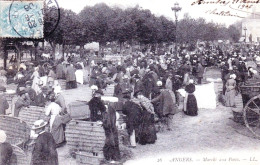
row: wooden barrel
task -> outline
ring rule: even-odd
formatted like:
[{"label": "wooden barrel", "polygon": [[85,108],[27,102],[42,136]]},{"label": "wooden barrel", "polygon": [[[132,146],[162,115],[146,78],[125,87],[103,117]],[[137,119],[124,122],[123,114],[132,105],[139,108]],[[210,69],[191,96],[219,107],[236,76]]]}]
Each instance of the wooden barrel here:
[{"label": "wooden barrel", "polygon": [[29,156],[20,148],[16,146],[12,145],[13,153],[11,159],[11,163],[9,164],[14,165],[29,165],[30,163]]},{"label": "wooden barrel", "polygon": [[20,119],[14,117],[6,116],[1,115],[0,118],[0,130],[4,130],[6,132],[7,136],[7,142],[14,145],[20,145],[28,140],[29,140],[30,133],[30,129],[28,125],[23,121]]},{"label": "wooden barrel", "polygon": [[23,107],[20,111],[18,117],[20,119],[26,122],[29,126],[30,127],[32,127],[34,122],[37,120],[42,119],[46,118],[45,117],[44,107],[32,106],[28,107],[27,109],[27,107]]},{"label": "wooden barrel", "polygon": [[103,127],[99,125],[95,122],[84,121],[78,120],[72,120],[67,124],[65,133],[67,142],[67,144],[69,148],[74,150],[91,152],[96,151],[101,151],[104,145],[105,139],[105,135]]}]

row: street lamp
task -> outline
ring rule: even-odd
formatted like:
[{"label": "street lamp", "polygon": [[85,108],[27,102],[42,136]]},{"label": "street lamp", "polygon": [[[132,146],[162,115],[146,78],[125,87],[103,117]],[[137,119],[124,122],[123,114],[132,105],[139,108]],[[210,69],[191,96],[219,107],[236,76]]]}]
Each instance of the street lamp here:
[{"label": "street lamp", "polygon": [[177,30],[178,16],[178,12],[181,11],[182,8],[180,7],[178,2],[177,1],[174,5],[174,7],[171,7],[172,11],[176,12],[175,13],[175,21],[176,25],[175,34],[176,35],[175,38],[175,42],[176,46],[175,44],[175,49],[178,56],[177,49]]},{"label": "street lamp", "polygon": [[247,28],[245,26],[243,30],[245,31],[245,42],[246,44],[246,39],[247,35],[246,34]]}]

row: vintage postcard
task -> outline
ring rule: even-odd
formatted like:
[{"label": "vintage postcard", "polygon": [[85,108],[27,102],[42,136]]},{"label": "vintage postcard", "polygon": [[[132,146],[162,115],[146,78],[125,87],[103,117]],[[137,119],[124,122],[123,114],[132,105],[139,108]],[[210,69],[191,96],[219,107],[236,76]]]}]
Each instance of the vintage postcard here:
[{"label": "vintage postcard", "polygon": [[260,165],[260,0],[254,0],[0,0],[0,165],[109,165],[114,164],[141,165]]}]

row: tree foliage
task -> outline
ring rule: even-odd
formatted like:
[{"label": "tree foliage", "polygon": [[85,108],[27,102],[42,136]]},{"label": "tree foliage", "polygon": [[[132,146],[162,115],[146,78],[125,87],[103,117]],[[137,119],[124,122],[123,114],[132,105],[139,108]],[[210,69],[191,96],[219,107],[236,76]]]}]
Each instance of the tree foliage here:
[{"label": "tree foliage", "polygon": [[[199,40],[208,41],[212,41],[221,39],[226,40],[228,39],[237,42],[241,35],[238,27],[232,25],[228,28],[222,25],[211,22],[207,22],[202,18],[195,19],[186,14],[183,19],[178,22],[177,37],[176,39],[176,27],[175,22],[163,16],[158,17],[152,14],[150,10],[143,9],[138,6],[131,8],[123,9],[116,7],[110,7],[103,2],[92,7],[87,6],[78,14],[75,13],[69,10],[60,9],[61,20],[58,26],[52,35],[46,37],[45,39],[51,43],[67,45],[78,45],[82,46],[90,42],[99,42],[102,47],[108,42],[112,42],[116,41],[120,44],[127,42],[131,44],[133,41],[142,44],[158,44],[175,42],[177,38],[178,43],[195,43]],[[55,14],[50,13],[46,17],[47,23],[45,23],[45,31],[49,28],[53,22]]]}]

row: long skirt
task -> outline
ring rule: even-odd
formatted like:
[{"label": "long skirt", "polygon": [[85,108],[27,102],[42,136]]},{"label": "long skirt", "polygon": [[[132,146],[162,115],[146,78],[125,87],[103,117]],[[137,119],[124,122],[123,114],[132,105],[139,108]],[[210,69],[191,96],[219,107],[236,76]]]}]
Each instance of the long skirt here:
[{"label": "long skirt", "polygon": [[154,119],[154,115],[152,114],[151,114],[145,110],[144,109],[142,116],[142,124],[140,125],[138,138],[138,142],[142,145],[149,144],[153,144],[157,140],[156,129],[154,123],[155,123]]},{"label": "long skirt", "polygon": [[117,131],[109,132],[106,131],[106,137],[105,144],[103,148],[103,152],[105,159],[109,161],[112,160],[116,161],[120,160],[120,155],[119,144],[118,133]]},{"label": "long skirt", "polygon": [[193,116],[197,116],[198,114],[198,109],[196,97],[192,94],[188,94],[186,98],[185,99],[184,112],[186,115]]},{"label": "long skirt", "polygon": [[229,107],[235,106],[235,102],[236,90],[234,89],[232,90],[226,90],[225,97],[226,101],[225,99],[226,103],[226,106]]}]

